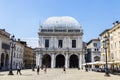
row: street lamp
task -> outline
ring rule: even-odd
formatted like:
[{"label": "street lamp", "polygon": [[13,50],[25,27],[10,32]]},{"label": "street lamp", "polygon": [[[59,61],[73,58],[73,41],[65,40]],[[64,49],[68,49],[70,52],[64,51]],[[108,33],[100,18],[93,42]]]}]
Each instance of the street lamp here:
[{"label": "street lamp", "polygon": [[114,61],[116,60],[113,60],[112,71],[113,74],[114,72]]},{"label": "street lamp", "polygon": [[10,43],[11,55],[10,68],[8,76],[9,75],[14,75],[12,71],[12,63],[14,50],[16,41],[14,34],[12,37],[11,35]]},{"label": "street lamp", "polygon": [[108,67],[107,56],[107,52],[108,40],[109,40],[107,36],[105,35],[104,39],[103,40],[103,48],[105,49],[106,59],[106,65],[105,72],[105,76],[111,76],[109,74]]},{"label": "street lamp", "polygon": [[112,56],[112,73],[114,73],[114,60],[115,62],[114,58],[114,54],[112,52],[111,58]]}]

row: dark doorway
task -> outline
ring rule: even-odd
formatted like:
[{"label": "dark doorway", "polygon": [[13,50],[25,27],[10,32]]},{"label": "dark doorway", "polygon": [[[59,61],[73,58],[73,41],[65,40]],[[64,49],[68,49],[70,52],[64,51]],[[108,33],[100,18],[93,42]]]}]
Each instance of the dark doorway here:
[{"label": "dark doorway", "polygon": [[70,68],[78,68],[78,61],[79,63],[77,55],[71,55],[70,58]]},{"label": "dark doorway", "polygon": [[65,64],[65,57],[62,55],[60,54],[56,56],[56,68],[62,68]]},{"label": "dark doorway", "polygon": [[45,54],[44,56],[43,54],[42,62],[42,66],[45,65],[49,68],[51,67],[51,56],[47,54]]},{"label": "dark doorway", "polygon": [[5,64],[5,68],[8,69],[9,61],[9,56],[10,55],[6,54]]},{"label": "dark doorway", "polygon": [[4,66],[4,53],[2,53],[1,56],[1,70]]}]

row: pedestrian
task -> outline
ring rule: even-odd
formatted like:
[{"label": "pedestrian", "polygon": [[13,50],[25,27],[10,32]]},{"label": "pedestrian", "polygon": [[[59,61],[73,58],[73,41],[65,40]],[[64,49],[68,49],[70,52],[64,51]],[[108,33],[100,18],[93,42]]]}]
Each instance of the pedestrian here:
[{"label": "pedestrian", "polygon": [[47,69],[46,70],[46,65],[44,65],[44,73],[46,73]]},{"label": "pedestrian", "polygon": [[18,64],[17,66],[17,76],[19,72],[20,75],[22,75],[20,66]]},{"label": "pedestrian", "polygon": [[38,65],[37,67],[37,73],[39,76],[39,74],[40,69]]},{"label": "pedestrian", "polygon": [[43,70],[43,64],[41,67],[41,70]]},{"label": "pedestrian", "polygon": [[63,71],[66,75],[66,69],[64,64],[63,69]]}]

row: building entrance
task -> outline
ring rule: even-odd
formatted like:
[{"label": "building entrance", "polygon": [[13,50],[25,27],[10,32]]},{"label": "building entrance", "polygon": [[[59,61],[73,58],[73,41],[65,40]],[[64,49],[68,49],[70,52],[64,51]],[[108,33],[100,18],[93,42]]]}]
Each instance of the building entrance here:
[{"label": "building entrance", "polygon": [[65,57],[61,54],[60,54],[56,56],[56,68],[62,68],[65,64]]},{"label": "building entrance", "polygon": [[3,68],[5,63],[4,62],[5,56],[3,52],[1,55],[1,65],[0,69],[2,69]]},{"label": "building entrance", "polygon": [[78,68],[78,59],[77,55],[71,55],[70,58],[70,68]]},{"label": "building entrance", "polygon": [[49,68],[51,67],[51,56],[47,54],[45,54],[44,56],[43,54],[42,62],[42,66],[45,65]]}]

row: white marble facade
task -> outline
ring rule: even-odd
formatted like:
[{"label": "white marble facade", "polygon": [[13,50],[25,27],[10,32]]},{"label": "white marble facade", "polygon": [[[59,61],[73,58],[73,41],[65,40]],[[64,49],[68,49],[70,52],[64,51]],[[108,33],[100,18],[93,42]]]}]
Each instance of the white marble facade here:
[{"label": "white marble facade", "polygon": [[83,30],[81,28],[79,24],[74,18],[68,16],[64,16],[62,17],[51,17],[49,18],[42,24],[41,25],[38,33],[39,37],[39,44],[40,48],[36,48],[36,66],[40,65],[38,66],[42,67],[44,65],[51,68],[60,68],[64,66],[67,68],[82,68],[82,65],[84,61],[84,53],[82,51],[82,45],[83,41],[82,38],[83,34]]},{"label": "white marble facade", "polygon": [[24,45],[20,43],[20,42],[19,38],[17,42],[16,40],[16,43],[13,55],[13,66],[12,64],[13,69],[17,69],[18,64],[22,69],[23,65],[23,61],[24,57],[23,59],[24,49]]}]

